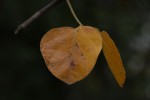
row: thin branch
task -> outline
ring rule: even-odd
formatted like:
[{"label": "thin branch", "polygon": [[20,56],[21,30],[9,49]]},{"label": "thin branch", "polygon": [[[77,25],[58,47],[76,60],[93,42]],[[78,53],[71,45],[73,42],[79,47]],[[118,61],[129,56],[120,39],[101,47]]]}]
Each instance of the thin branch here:
[{"label": "thin branch", "polygon": [[43,14],[53,7],[59,2],[57,1],[61,1],[59,0],[53,0],[41,9],[39,10],[29,18],[17,27],[15,31],[15,34],[19,33],[20,31],[24,29],[29,25],[35,20],[38,18]]}]

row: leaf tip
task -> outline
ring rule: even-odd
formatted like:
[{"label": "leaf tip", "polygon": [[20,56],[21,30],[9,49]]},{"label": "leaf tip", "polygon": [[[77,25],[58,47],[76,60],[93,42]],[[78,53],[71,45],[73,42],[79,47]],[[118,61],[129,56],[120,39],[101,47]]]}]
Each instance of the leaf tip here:
[{"label": "leaf tip", "polygon": [[118,81],[119,86],[122,88],[123,88],[125,83],[126,77],[126,75],[125,72],[123,76],[122,74],[120,81]]}]

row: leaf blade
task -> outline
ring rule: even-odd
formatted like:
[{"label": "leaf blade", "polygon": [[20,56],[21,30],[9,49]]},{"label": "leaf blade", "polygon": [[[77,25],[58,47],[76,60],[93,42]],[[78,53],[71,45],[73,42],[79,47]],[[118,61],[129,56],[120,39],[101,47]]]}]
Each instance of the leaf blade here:
[{"label": "leaf blade", "polygon": [[103,52],[105,57],[110,69],[112,72],[116,80],[120,87],[123,87],[124,81],[125,83],[126,75],[125,70],[122,62],[121,57],[117,48],[114,42],[110,37],[107,32],[104,31],[102,32],[101,33],[103,41]]},{"label": "leaf blade", "polygon": [[[55,77],[70,85],[76,82],[81,80],[87,76],[91,71],[93,69],[99,54],[102,48],[102,39],[99,31],[92,27],[86,26],[80,26],[76,28],[66,27],[55,28],[49,31],[45,34],[41,40],[40,44],[40,48],[42,55],[49,70]],[[79,32],[78,30],[79,28]]]}]

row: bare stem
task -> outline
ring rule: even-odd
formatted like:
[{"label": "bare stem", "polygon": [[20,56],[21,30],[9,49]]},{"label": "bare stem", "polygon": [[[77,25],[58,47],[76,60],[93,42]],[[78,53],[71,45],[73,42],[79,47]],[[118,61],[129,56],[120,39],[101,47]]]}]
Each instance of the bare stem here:
[{"label": "bare stem", "polygon": [[60,0],[53,0],[41,9],[39,10],[29,18],[17,27],[15,31],[15,34],[19,33],[20,31],[24,29],[29,25],[35,20],[40,17],[43,13],[47,12],[50,8],[54,7],[58,2]]},{"label": "bare stem", "polygon": [[78,24],[82,26],[82,24],[76,15],[73,9],[69,0],[66,0],[67,3],[71,12],[75,19],[78,23]]}]

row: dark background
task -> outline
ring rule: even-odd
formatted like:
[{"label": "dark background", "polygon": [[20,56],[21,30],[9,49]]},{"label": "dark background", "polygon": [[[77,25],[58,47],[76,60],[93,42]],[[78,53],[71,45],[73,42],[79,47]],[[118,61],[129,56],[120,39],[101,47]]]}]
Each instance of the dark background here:
[{"label": "dark background", "polygon": [[77,27],[78,25],[74,19],[66,3],[67,2],[62,2],[43,15],[23,31],[17,35],[13,34],[17,26],[29,17],[36,11],[45,5],[52,0],[0,0],[0,100],[150,100],[150,0],[70,0],[79,18],[83,24],[99,28],[100,30],[104,30],[108,32],[117,45],[122,57],[127,74],[127,78],[125,83],[124,88],[120,88],[117,84],[112,74],[108,68],[107,64],[105,60],[102,51],[99,57],[94,69],[85,79],[70,86],[62,82],[54,77],[48,70],[41,55],[39,46],[40,40],[45,33],[50,29],[57,27],[68,26]]}]

